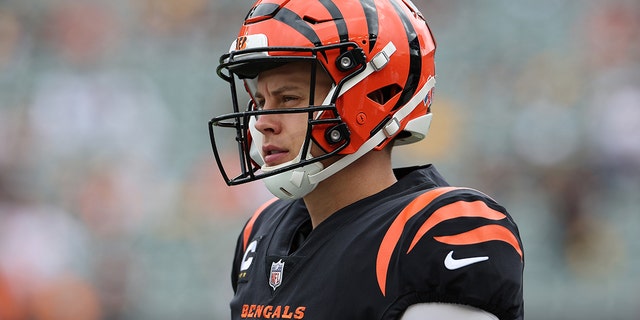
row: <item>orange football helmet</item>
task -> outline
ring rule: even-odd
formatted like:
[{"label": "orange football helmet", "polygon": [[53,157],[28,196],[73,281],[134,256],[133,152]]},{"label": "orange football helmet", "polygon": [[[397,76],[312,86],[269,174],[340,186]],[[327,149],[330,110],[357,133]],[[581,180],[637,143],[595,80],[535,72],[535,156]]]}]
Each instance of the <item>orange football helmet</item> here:
[{"label": "orange football helmet", "polygon": [[[265,178],[266,185],[279,198],[299,198],[309,193],[320,182],[348,165],[369,151],[382,149],[393,140],[396,145],[420,141],[428,130],[431,117],[430,106],[435,80],[434,58],[436,43],[422,13],[408,0],[259,0],[252,7],[228,53],[221,56],[217,74],[230,84],[233,112],[225,115],[214,117],[209,123],[210,136],[216,161],[228,186]],[[268,110],[259,110],[251,97],[259,72],[295,61],[312,61],[323,68],[311,68],[310,83],[314,83],[316,69],[326,72],[335,84],[321,106],[314,105],[311,97],[308,108]],[[274,167],[265,166],[260,154],[254,151],[261,146],[261,134],[253,126],[256,116],[272,113],[308,113],[307,137],[297,158],[285,164]],[[225,141],[231,141],[230,136],[219,132],[219,128],[232,128],[238,149],[240,168],[236,162],[232,165],[238,172],[231,176],[221,153]],[[337,155],[344,155],[339,160],[325,168],[319,161]],[[318,145],[326,154],[314,158],[310,152],[311,143]],[[310,97],[315,96],[311,85]]]}]

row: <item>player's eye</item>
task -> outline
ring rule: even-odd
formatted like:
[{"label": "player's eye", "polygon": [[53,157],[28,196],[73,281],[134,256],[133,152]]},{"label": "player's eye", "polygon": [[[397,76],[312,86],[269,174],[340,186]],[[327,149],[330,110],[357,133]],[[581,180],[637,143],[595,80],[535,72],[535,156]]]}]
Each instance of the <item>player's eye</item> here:
[{"label": "player's eye", "polygon": [[282,103],[288,107],[297,106],[300,100],[300,98],[296,96],[283,96],[281,99]]},{"label": "player's eye", "polygon": [[253,105],[254,103],[254,110],[259,111],[264,109],[264,103],[265,103],[264,99],[255,99]]}]

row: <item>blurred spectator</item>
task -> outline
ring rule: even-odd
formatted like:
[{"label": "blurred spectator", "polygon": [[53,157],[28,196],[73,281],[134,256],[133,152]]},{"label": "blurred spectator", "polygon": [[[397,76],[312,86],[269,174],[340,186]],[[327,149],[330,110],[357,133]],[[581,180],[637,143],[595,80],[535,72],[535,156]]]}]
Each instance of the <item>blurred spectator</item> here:
[{"label": "blurred spectator", "polygon": [[19,20],[14,12],[0,7],[0,71],[4,71],[12,66],[11,65],[16,57],[17,53],[18,52],[23,31]]},{"label": "blurred spectator", "polygon": [[64,1],[61,5],[50,5],[48,14],[45,18],[43,31],[56,55],[71,66],[92,68],[98,64],[105,62],[104,58],[107,58],[114,53],[120,41],[120,25],[113,8],[95,1],[84,2],[72,1]]},{"label": "blurred spectator", "polygon": [[[10,304],[3,315],[10,319],[77,319],[88,320],[99,319],[100,307],[95,303],[96,291],[87,280],[87,266],[85,258],[87,253],[87,239],[83,228],[65,212],[56,207],[34,203],[16,190],[21,190],[18,185],[21,182],[10,178],[10,174],[16,174],[16,168],[8,167],[0,167],[0,271],[2,304]],[[73,303],[66,302],[69,298],[73,298]],[[51,298],[62,299],[55,302]]]},{"label": "blurred spectator", "polygon": [[103,319],[95,290],[91,285],[79,278],[66,275],[68,276],[62,276],[48,283],[37,291],[33,297],[33,301],[29,304],[32,311],[31,319],[40,320],[98,320]]},{"label": "blurred spectator", "polygon": [[636,181],[635,186],[640,188],[640,104],[640,5],[635,2],[622,2],[618,3],[601,3],[586,14],[583,22],[579,24],[581,32],[583,59],[589,73],[586,98],[588,134],[595,148],[593,155],[600,165],[611,171],[617,179],[630,179]]},{"label": "blurred spectator", "polygon": [[[147,27],[150,32],[157,35],[177,36],[197,26],[204,26],[204,18],[209,18],[207,7],[209,5],[207,1],[203,0],[135,0],[136,4],[138,5],[141,12],[141,21],[143,26]],[[202,22],[198,23],[194,20],[199,20]]]},{"label": "blurred spectator", "polygon": [[93,2],[69,2],[59,7],[54,6],[45,27],[51,26],[47,31],[48,41],[55,57],[60,58],[56,67],[40,75],[36,84],[31,112],[31,120],[35,131],[37,147],[47,157],[73,157],[91,155],[111,155],[142,158],[148,161],[155,161],[160,158],[168,123],[166,109],[153,83],[143,75],[106,67],[105,63],[118,49],[118,23],[112,8]]},{"label": "blurred spectator", "polygon": [[595,80],[592,86],[593,92],[588,111],[589,117],[589,134],[596,148],[596,156],[599,163],[613,174],[615,178],[636,181],[636,187],[640,186],[640,140],[640,68],[634,68],[617,73],[613,78],[611,74],[603,74]]},{"label": "blurred spectator", "polygon": [[628,63],[636,64],[640,62],[640,5],[635,1],[610,1],[606,2],[596,2],[594,6],[589,6],[583,20],[579,20],[577,24],[579,39],[584,43],[579,52],[586,58],[584,62],[586,70],[597,73],[603,70],[614,68],[625,68]]},{"label": "blurred spectator", "polygon": [[31,35],[26,26],[20,6],[9,6],[0,2],[0,118],[2,118],[2,112],[9,109],[17,109],[23,106],[26,102],[29,90],[29,73],[30,68],[34,62],[31,55]]}]

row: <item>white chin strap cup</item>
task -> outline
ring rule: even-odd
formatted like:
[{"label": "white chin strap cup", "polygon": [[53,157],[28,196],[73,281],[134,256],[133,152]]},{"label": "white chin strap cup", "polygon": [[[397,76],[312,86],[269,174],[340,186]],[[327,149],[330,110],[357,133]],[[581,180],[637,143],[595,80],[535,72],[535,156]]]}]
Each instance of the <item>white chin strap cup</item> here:
[{"label": "white chin strap cup", "polygon": [[308,176],[316,174],[324,168],[320,162],[316,162],[308,165],[278,174],[264,178],[263,180],[268,190],[275,196],[284,200],[293,200],[301,198],[313,191],[317,185],[317,183],[311,183]]}]

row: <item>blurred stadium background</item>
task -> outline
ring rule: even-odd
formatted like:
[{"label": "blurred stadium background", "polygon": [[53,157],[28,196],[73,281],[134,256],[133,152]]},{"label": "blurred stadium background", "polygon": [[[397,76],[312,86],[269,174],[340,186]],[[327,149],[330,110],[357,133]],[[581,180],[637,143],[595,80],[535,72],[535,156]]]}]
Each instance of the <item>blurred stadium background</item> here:
[{"label": "blurred stadium background", "polygon": [[[206,125],[210,117],[228,108],[228,88],[214,75],[218,57],[227,50],[252,0],[59,0],[1,0],[0,5],[0,319],[228,319],[231,255],[236,236],[245,220],[267,196],[260,183],[229,189],[221,182],[211,154]],[[429,137],[417,146],[399,148],[394,157],[398,165],[433,162],[453,184],[479,188],[505,204],[518,222],[526,251],[525,294],[527,319],[640,319],[640,31],[640,4],[637,0],[447,1],[416,0],[438,39],[437,66],[438,82],[434,105],[434,123]]]}]

